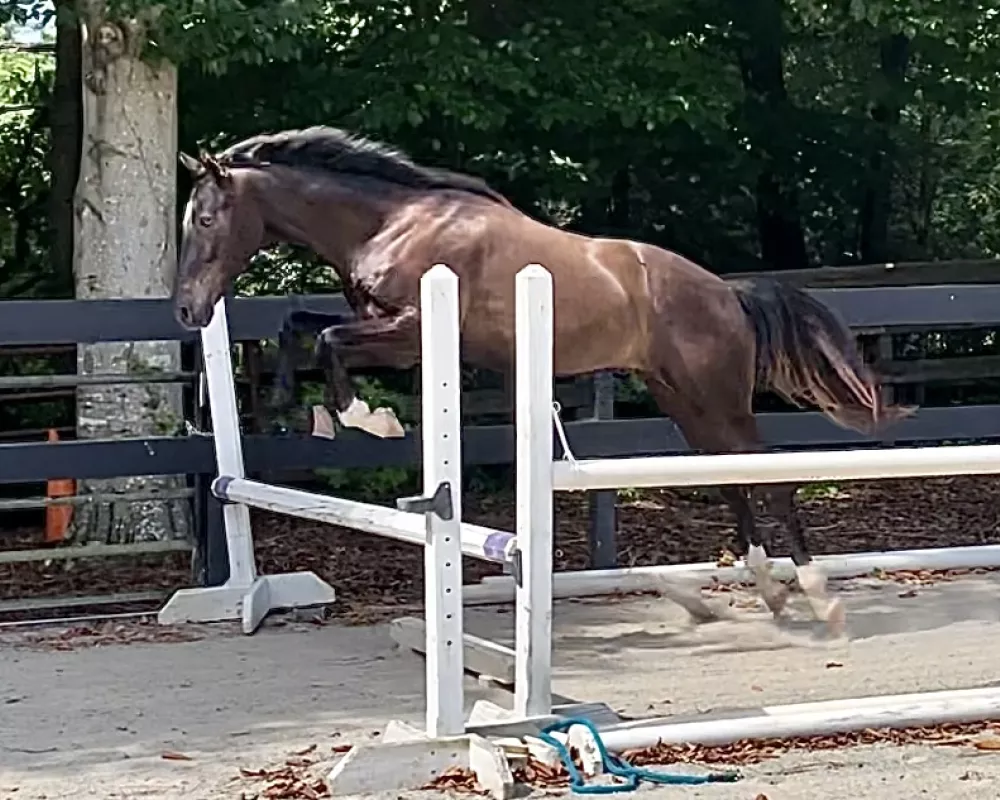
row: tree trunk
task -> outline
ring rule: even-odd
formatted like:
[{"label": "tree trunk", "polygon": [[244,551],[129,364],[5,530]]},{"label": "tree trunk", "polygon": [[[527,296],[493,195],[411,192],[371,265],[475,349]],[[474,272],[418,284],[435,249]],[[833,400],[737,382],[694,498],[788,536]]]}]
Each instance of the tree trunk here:
[{"label": "tree trunk", "polygon": [[56,4],[56,62],[50,115],[51,123],[51,142],[49,156],[51,183],[49,216],[52,235],[50,255],[58,296],[72,296],[74,267],[73,256],[74,232],[74,193],[79,174],[82,126],[81,89],[81,46],[80,29],[71,0],[59,0]]},{"label": "tree trunk", "polygon": [[[75,292],[79,299],[164,297],[169,295],[175,269],[176,71],[170,64],[151,65],[140,59],[145,30],[139,22],[106,19],[101,0],[79,0],[84,34],[82,52],[83,139],[79,181],[75,193]],[[115,438],[176,433],[182,425],[182,389],[175,385],[110,385],[80,388],[77,394],[77,425],[79,438]],[[190,530],[189,504],[174,500],[80,506],[74,517],[74,538],[109,542],[187,537]],[[129,342],[78,346],[79,374],[125,375],[179,369],[181,348],[177,342]],[[184,488],[182,476],[146,477],[84,482],[81,492],[143,492]]]},{"label": "tree trunk", "polygon": [[751,147],[759,160],[756,194],[758,232],[762,259],[773,269],[794,269],[808,267],[808,255],[800,216],[798,190],[795,180],[798,145],[797,132],[788,130],[792,114],[783,75],[783,54],[784,32],[782,0],[734,0],[734,23],[739,38],[738,53],[745,95],[745,115]]},{"label": "tree trunk", "polygon": [[885,263],[891,260],[889,241],[889,227],[891,212],[891,195],[895,155],[895,132],[901,117],[906,69],[909,61],[910,43],[908,36],[896,33],[885,37],[880,42],[880,97],[871,110],[871,116],[877,127],[869,157],[867,182],[861,210],[860,229],[860,255],[863,263]]}]

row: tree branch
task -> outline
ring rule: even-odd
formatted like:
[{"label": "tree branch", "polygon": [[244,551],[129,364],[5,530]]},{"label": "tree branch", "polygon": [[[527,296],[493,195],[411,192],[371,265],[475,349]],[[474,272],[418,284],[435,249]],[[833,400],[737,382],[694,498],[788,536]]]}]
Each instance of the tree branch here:
[{"label": "tree branch", "polygon": [[16,113],[19,112],[41,110],[44,106],[33,104],[16,104],[12,105],[0,105],[0,114]]},{"label": "tree branch", "polygon": [[16,52],[52,55],[56,52],[54,43],[29,43],[5,42],[0,44],[0,52]]}]

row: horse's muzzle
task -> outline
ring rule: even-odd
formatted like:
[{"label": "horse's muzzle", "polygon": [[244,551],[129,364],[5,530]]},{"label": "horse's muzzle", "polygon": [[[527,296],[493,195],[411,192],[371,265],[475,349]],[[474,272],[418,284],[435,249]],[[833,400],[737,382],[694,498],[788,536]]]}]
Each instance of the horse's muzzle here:
[{"label": "horse's muzzle", "polygon": [[176,303],[174,307],[175,317],[180,326],[186,330],[192,331],[202,329],[208,325],[212,317],[213,307],[195,303],[181,301]]}]

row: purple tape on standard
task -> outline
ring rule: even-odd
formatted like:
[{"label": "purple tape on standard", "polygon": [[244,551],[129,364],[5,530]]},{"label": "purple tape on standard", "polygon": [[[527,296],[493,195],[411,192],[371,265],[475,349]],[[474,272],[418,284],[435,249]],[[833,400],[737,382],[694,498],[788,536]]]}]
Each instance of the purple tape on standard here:
[{"label": "purple tape on standard", "polygon": [[211,489],[216,498],[229,503],[228,491],[231,484],[234,479],[232,476],[219,475],[212,483]]},{"label": "purple tape on standard", "polygon": [[500,532],[496,532],[489,535],[484,543],[483,548],[484,555],[488,558],[503,563],[507,561],[506,552],[506,547],[509,541],[513,538],[513,534]]}]

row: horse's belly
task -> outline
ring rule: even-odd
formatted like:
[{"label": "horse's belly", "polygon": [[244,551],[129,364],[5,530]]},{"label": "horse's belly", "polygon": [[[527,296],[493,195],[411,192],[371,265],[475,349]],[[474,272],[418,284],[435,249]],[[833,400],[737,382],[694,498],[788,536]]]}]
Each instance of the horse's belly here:
[{"label": "horse's belly", "polygon": [[563,337],[556,336],[553,371],[559,375],[573,375],[612,369],[630,370],[637,368],[631,353],[631,343],[606,341],[602,342],[580,335],[570,335]]},{"label": "horse's belly", "polygon": [[[565,376],[609,369],[636,370],[639,366],[633,354],[635,338],[626,332],[618,331],[614,337],[607,332],[573,331],[556,330],[553,357],[553,369],[556,374]],[[467,326],[463,332],[463,360],[480,367],[500,371],[512,371],[515,363],[516,346],[513,330],[509,333],[497,329],[490,335],[483,336],[480,329],[473,333]]]},{"label": "horse's belly", "polygon": [[[606,303],[598,309],[581,313],[567,313],[566,306],[560,306],[557,292],[555,316],[553,367],[556,374],[565,376],[609,369],[631,370],[641,368],[645,339],[639,316],[624,296],[622,302]],[[463,316],[462,333],[463,359],[482,367],[502,371],[513,370],[516,350],[516,321],[510,307],[499,300],[491,303],[477,297],[477,302],[470,305]],[[515,305],[513,296],[509,305]]]}]

